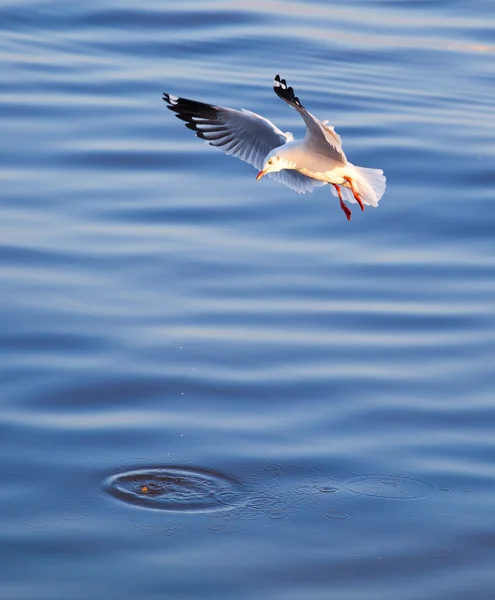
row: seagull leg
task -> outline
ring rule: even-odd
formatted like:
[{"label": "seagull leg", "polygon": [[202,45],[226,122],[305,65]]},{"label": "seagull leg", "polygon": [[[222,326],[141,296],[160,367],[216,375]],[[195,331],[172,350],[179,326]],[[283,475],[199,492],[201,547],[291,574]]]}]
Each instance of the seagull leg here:
[{"label": "seagull leg", "polygon": [[337,184],[332,184],[337,191],[340,202],[340,205],[345,214],[348,221],[352,220],[351,219],[351,211],[345,204],[343,200],[342,195],[340,188]]},{"label": "seagull leg", "polygon": [[349,183],[349,184],[353,193],[354,197],[360,206],[362,211],[364,211],[364,207],[363,203],[359,194],[356,190],[354,186],[353,180],[349,177],[347,176],[343,178]]}]

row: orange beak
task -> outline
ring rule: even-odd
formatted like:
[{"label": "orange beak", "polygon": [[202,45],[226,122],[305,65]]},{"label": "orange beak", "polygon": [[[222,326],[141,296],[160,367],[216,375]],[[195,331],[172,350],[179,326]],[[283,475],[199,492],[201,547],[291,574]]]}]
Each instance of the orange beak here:
[{"label": "orange beak", "polygon": [[263,170],[259,172],[256,178],[256,182],[257,181],[263,177],[266,173],[267,172]]}]

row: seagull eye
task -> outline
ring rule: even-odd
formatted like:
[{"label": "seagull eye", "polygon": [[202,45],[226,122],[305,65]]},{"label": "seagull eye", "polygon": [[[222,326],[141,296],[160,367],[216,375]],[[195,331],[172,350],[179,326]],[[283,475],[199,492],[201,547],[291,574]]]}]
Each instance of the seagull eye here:
[{"label": "seagull eye", "polygon": [[272,160],[271,159],[268,161],[268,165],[271,165],[272,164]]}]

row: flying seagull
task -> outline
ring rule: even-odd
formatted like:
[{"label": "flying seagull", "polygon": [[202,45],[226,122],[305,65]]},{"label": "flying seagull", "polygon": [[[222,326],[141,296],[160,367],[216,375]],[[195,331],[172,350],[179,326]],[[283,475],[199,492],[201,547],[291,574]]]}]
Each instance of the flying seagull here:
[{"label": "flying seagull", "polygon": [[267,119],[246,109],[237,110],[203,103],[164,93],[163,98],[170,110],[201,138],[228,154],[251,164],[258,170],[257,181],[266,174],[299,193],[312,192],[314,187],[330,184],[332,193],[339,198],[340,205],[348,220],[351,220],[351,211],[343,200],[358,204],[364,211],[364,205],[376,207],[385,190],[386,180],[382,170],[357,167],[348,161],[342,149],[341,138],[327,121],[320,121],[305,109],[285,80],[276,75],[273,85],[275,93],[301,115],[307,129],[305,138],[297,142],[290,132],[283,132]]}]

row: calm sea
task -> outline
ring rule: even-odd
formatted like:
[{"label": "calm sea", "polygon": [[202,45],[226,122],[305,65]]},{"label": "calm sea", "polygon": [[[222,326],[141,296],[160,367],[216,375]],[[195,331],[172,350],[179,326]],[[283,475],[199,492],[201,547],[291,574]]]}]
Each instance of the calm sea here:
[{"label": "calm sea", "polygon": [[[0,8],[0,391],[0,598],[7,600],[200,600],[492,600],[495,596],[495,144],[495,8],[492,0],[221,1],[93,0],[82,2],[6,0]],[[389,185],[378,209],[355,210],[349,224],[327,186],[302,196],[267,179],[255,183],[256,170],[205,145],[166,109],[161,92],[258,112],[301,137],[304,123],[271,90],[275,73],[287,79],[309,111],[335,125],[353,164],[384,169]]]}]

